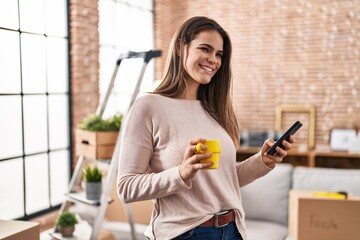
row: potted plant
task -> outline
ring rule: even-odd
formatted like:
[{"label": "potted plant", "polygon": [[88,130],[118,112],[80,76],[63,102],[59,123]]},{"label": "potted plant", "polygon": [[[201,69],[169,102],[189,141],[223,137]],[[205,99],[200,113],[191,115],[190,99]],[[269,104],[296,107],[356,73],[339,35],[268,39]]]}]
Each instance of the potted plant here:
[{"label": "potted plant", "polygon": [[87,117],[79,124],[79,128],[83,130],[94,131],[119,131],[121,124],[123,116],[122,114],[114,114],[114,115],[107,119],[103,119],[102,117],[95,115],[92,114]]},{"label": "potted plant", "polygon": [[84,169],[83,174],[83,179],[85,182],[85,186],[86,198],[90,200],[96,200],[100,199],[102,188],[102,173],[97,166],[92,167],[88,166]]},{"label": "potted plant", "polygon": [[68,211],[64,211],[57,217],[56,222],[56,227],[63,237],[70,237],[72,236],[75,229],[75,224],[79,223],[74,213]]}]

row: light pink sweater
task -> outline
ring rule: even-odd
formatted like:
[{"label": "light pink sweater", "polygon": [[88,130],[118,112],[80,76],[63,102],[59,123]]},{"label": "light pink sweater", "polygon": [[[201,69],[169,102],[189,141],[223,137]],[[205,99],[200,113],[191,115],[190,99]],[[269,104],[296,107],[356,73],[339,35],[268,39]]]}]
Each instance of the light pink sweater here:
[{"label": "light pink sweater", "polygon": [[[118,171],[118,192],[121,200],[126,203],[150,199],[154,199],[154,207],[150,224],[145,233],[148,238],[161,240],[173,238],[195,227],[211,218],[213,214],[226,209],[234,209],[236,213],[236,224],[242,236],[246,240],[245,216],[241,201],[240,188],[269,172],[270,168],[264,164],[259,153],[242,162],[236,162],[236,150],[232,141],[227,133],[204,109],[199,101],[169,98],[153,94],[148,94],[139,98],[135,103],[126,118],[122,129],[120,157]],[[185,149],[190,140],[199,138],[218,139],[221,143],[221,150],[219,168],[215,170],[199,170],[192,182],[192,186],[188,187],[183,181],[179,173],[179,166],[183,159]]]}]

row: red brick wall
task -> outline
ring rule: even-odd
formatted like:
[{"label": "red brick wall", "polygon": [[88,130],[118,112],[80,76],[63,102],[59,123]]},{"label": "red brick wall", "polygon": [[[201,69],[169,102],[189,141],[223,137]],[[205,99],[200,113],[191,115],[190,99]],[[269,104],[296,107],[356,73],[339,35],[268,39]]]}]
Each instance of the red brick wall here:
[{"label": "red brick wall", "polygon": [[[186,0],[182,1],[154,0],[156,48],[166,50],[171,37],[177,28],[184,20],[196,15],[203,15],[215,19],[229,32],[233,46],[233,99],[235,111],[241,128],[254,130],[261,129],[266,130],[275,128],[275,106],[285,104],[309,104],[316,106],[316,143],[327,143],[329,139],[329,133],[331,129],[336,127],[345,128],[360,127],[360,24],[359,20],[360,4],[355,1],[279,1],[275,0],[261,1],[244,0],[240,1]],[[157,62],[156,68],[157,79],[160,78],[166,55],[164,54]],[[298,115],[290,118],[298,118],[303,121],[307,121],[306,115]],[[306,135],[305,131],[299,134]]]},{"label": "red brick wall", "polygon": [[[170,40],[177,27],[191,16],[202,15],[214,18],[229,32],[233,45],[233,96],[235,111],[242,129],[273,129],[275,124],[275,106],[283,104],[310,104],[316,106],[316,143],[328,142],[330,128],[339,127],[345,128],[360,126],[360,31],[359,15],[360,5],[355,1],[304,1],[294,2],[270,0],[266,1],[219,1],[207,0],[189,1],[154,0],[155,38],[155,48],[163,50],[162,58],[156,58],[156,79],[160,79],[164,66]],[[98,91],[99,59],[98,13],[96,0],[70,0],[71,77],[72,103],[72,124],[74,128],[87,114],[95,112],[99,101]],[[307,121],[301,115],[300,120]]]},{"label": "red brick wall", "polygon": [[[182,11],[187,8],[182,5],[187,1],[177,1],[165,0],[163,1],[154,1],[154,17],[155,35],[156,33],[155,40],[155,48],[162,50],[162,58],[155,58],[155,79],[161,79],[163,71],[163,66],[165,65],[166,57],[168,53],[168,47],[170,43],[171,38],[176,29],[175,27],[180,24],[179,17],[182,17],[183,14]],[[172,11],[176,8],[179,11]]]},{"label": "red brick wall", "polygon": [[[75,143],[74,129],[87,115],[95,112],[99,102],[99,89],[98,85],[99,79],[99,45],[98,22],[98,7],[97,0],[69,0],[70,7],[69,14],[70,29],[69,30],[71,48],[70,49],[71,93],[71,100],[72,114],[71,123],[73,131],[72,141]],[[74,145],[73,143],[73,150],[75,150]],[[74,153],[74,161],[76,157]]]}]

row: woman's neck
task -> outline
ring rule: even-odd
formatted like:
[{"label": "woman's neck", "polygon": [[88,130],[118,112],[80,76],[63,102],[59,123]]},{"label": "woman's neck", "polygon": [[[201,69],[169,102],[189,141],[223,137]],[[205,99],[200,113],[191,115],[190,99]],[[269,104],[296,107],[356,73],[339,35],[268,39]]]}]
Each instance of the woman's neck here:
[{"label": "woman's neck", "polygon": [[183,99],[196,100],[197,100],[197,93],[199,85],[199,84],[193,81],[186,81],[186,87],[183,92],[179,95],[179,98]]},{"label": "woman's neck", "polygon": [[197,100],[197,97],[195,93],[195,95],[188,92],[187,89],[183,92],[183,93],[178,96],[179,99],[184,99],[193,100]]}]

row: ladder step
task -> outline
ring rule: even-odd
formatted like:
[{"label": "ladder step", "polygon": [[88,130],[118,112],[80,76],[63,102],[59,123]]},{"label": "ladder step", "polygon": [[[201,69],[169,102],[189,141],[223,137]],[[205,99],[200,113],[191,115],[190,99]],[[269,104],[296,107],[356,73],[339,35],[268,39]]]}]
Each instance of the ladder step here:
[{"label": "ladder step", "polygon": [[[68,238],[63,237],[60,232],[54,232],[54,230],[52,229],[41,234],[41,240],[55,239],[62,240],[70,239],[73,240],[89,240],[91,236],[92,231],[92,227],[87,222],[82,220],[77,224],[75,226],[75,230],[72,237]],[[47,238],[47,236],[53,237],[51,238]]]},{"label": "ladder step", "polygon": [[[68,199],[71,201],[83,203],[90,205],[96,206],[100,206],[100,199],[98,200],[91,200],[87,199],[84,190],[83,192],[69,193],[64,194],[68,197]],[[113,199],[109,197],[108,200],[108,204],[112,203],[113,201]]]}]

